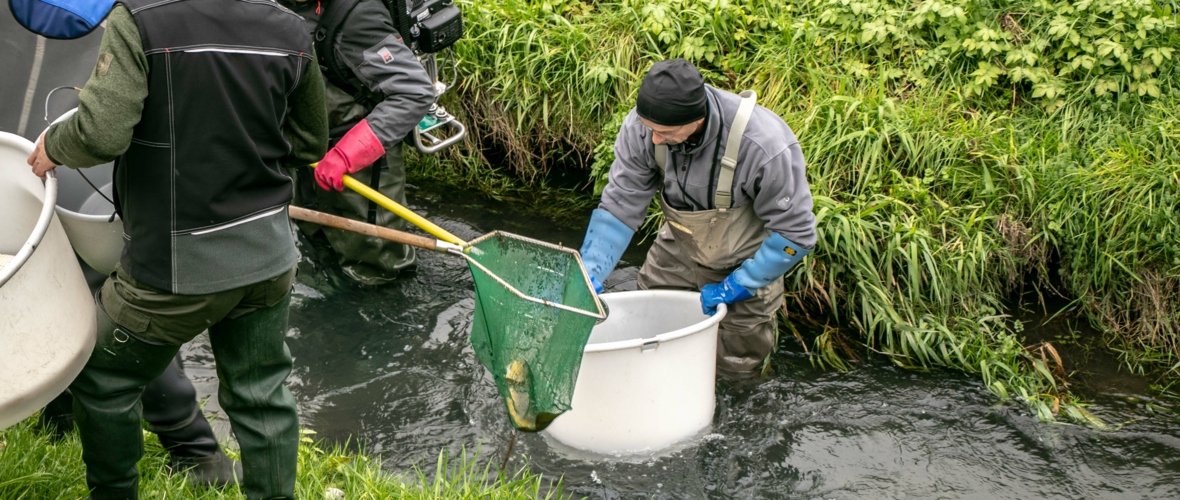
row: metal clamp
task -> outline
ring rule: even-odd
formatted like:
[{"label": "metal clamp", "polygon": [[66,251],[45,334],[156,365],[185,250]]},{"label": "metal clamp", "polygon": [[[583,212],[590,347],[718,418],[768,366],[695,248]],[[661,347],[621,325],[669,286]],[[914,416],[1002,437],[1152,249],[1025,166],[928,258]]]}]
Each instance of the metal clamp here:
[{"label": "metal clamp", "polygon": [[412,133],[414,144],[417,150],[424,154],[432,154],[455,144],[464,138],[467,132],[465,126],[448,114],[449,120],[439,126],[445,126],[452,130],[453,134],[444,139],[440,139],[428,132],[421,132],[415,127]]},{"label": "metal clamp", "polygon": [[[438,124],[426,131],[420,131],[416,125],[412,131],[413,142],[416,149],[423,154],[433,154],[459,142],[466,136],[467,131],[464,125],[457,120],[437,102],[450,86],[439,79],[439,66],[436,54],[430,53],[418,57],[433,84],[436,102],[430,107],[427,117],[434,118]],[[440,139],[429,131],[442,126],[447,127],[452,134]],[[458,77],[457,67],[452,52],[449,52],[452,69],[452,84]]]}]

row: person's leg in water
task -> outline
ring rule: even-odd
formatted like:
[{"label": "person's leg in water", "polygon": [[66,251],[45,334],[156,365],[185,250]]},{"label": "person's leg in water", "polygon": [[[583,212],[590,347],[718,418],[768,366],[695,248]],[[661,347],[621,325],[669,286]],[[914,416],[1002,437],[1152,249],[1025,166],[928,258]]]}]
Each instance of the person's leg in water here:
[{"label": "person's leg in water", "polygon": [[[400,275],[414,270],[417,264],[416,255],[413,247],[334,228],[321,228],[332,247],[336,251],[342,270],[351,278],[365,285],[381,285],[391,282]],[[347,188],[342,192],[328,192],[320,190],[316,192],[318,209],[328,213],[403,231],[407,228],[407,221]],[[396,202],[404,206],[406,202],[405,187],[405,167],[403,146],[400,144],[387,152],[386,156],[368,168],[357,173],[355,178],[369,185]]]},{"label": "person's leg in water", "polygon": [[294,278],[292,271],[289,276],[252,286],[236,308],[223,319],[210,327],[209,332],[220,384],[219,401],[229,418],[240,448],[244,472],[242,490],[248,498],[293,499],[298,457],[299,422],[294,397],[284,384],[293,367],[293,360],[285,343],[291,283]]}]

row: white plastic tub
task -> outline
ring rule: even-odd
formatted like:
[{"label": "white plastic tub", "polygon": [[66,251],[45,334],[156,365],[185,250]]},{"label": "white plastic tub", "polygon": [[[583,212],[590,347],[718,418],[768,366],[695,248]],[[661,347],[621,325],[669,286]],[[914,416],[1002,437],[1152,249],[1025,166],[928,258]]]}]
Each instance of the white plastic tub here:
[{"label": "white plastic tub", "polygon": [[[52,208],[45,209],[47,190],[25,162],[34,145],[19,136],[0,132],[0,254],[19,256],[0,270],[0,276],[15,271],[0,287],[0,430],[27,417],[45,405],[69,385],[88,359],[94,345],[96,328],[94,303],[70,244]],[[39,242],[34,230],[41,220],[47,226]],[[26,261],[20,258],[21,248],[34,248]]]},{"label": "white plastic tub", "polygon": [[654,453],[670,447],[698,434],[711,424],[715,405],[715,373],[718,324],[727,312],[723,304],[712,318],[701,313],[699,293],[682,291],[644,290],[603,294],[599,296],[609,308],[609,318],[594,328],[585,351],[575,388],[571,409],[557,418],[545,432],[552,438],[566,446],[595,453],[619,456]]},{"label": "white plastic tub", "polygon": [[[113,178],[114,169],[113,162],[98,166],[79,170],[62,167],[56,169],[59,183],[59,191],[56,210],[62,225],[75,251],[87,265],[105,275],[110,275],[119,260],[124,246],[122,221],[116,214],[112,201],[114,189]],[[53,123],[64,120],[76,112],[76,108],[67,111]]]}]

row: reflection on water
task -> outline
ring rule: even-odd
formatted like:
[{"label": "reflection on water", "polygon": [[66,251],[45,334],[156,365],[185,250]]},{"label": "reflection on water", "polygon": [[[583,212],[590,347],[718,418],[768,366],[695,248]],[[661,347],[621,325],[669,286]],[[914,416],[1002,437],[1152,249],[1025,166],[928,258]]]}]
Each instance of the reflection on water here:
[{"label": "reflection on water", "polygon": [[[1131,422],[1117,431],[1099,432],[1071,426],[1042,424],[1020,406],[998,405],[974,377],[952,373],[916,374],[873,362],[850,373],[815,371],[791,340],[785,340],[771,379],[719,385],[714,427],[699,441],[671,455],[637,463],[588,461],[557,452],[542,436],[522,434],[515,445],[513,464],[527,456],[533,470],[563,480],[569,493],[602,498],[1180,498],[1180,418],[1170,411],[1152,412],[1140,401],[1099,394],[1091,410],[1111,423]],[[300,404],[302,421],[322,438],[352,442],[381,454],[388,468],[402,471],[417,463],[429,468],[440,450],[480,446],[485,458],[499,462],[512,431],[494,385],[466,342],[473,296],[470,274],[462,261],[451,256],[422,253],[417,274],[382,288],[363,289],[350,284],[317,246],[303,240],[304,259],[291,313],[289,344],[297,365],[289,383]],[[421,191],[410,194],[419,212],[466,240],[497,228],[577,248],[583,230],[555,228],[546,221],[452,192],[445,197]],[[186,349],[190,373],[204,395],[216,391],[211,354],[203,337]],[[631,288],[643,250],[633,250],[610,281],[617,290]],[[218,411],[215,399],[205,409]]]}]

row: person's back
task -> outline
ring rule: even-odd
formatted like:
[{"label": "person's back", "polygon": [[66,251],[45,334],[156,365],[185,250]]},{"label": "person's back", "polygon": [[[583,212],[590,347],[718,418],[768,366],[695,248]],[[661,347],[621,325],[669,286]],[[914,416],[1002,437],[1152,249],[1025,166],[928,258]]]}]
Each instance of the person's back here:
[{"label": "person's back", "polygon": [[140,400],[145,385],[162,373],[183,344],[207,329],[220,379],[219,400],[230,420],[241,451],[246,498],[294,498],[299,424],[294,399],[284,385],[293,363],[285,343],[288,305],[298,257],[286,208],[292,196],[291,182],[279,168],[282,161],[311,163],[327,150],[327,115],[323,100],[323,82],[314,58],[311,40],[296,15],[266,0],[129,0],[116,6],[109,15],[95,71],[79,96],[78,113],[49,130],[28,161],[38,176],[60,163],[79,169],[116,159],[116,203],[124,220],[126,245],[119,265],[98,294],[98,340],[87,364],[71,386],[91,495],[94,499],[138,497],[138,472],[134,466],[143,453]]},{"label": "person's back", "polygon": [[292,195],[291,182],[278,164],[290,148],[281,128],[288,97],[309,65],[314,65],[311,42],[299,18],[274,3],[239,0],[189,0],[183,1],[125,0],[138,26],[148,67],[148,95],[129,150],[119,159],[116,179],[129,242],[121,264],[132,277],[154,287],[178,293],[209,293],[276,276],[296,263],[297,256],[284,211]]}]

